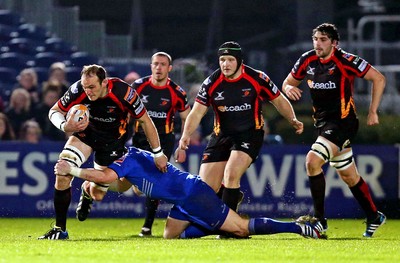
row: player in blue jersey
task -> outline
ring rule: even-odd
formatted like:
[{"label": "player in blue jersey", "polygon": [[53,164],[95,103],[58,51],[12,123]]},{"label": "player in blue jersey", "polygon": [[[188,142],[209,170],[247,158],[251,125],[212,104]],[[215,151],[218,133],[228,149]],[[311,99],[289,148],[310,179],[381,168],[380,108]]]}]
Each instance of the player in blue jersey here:
[{"label": "player in blue jersey", "polygon": [[300,100],[303,91],[299,87],[302,80],[306,80],[313,102],[314,118],[318,136],[307,155],[306,160],[306,167],[309,178],[311,194],[314,202],[314,216],[319,219],[326,230],[327,226],[324,203],[326,183],[322,166],[328,162],[337,172],[350,189],[353,195],[367,215],[367,227],[364,236],[371,237],[377,229],[384,223],[386,218],[384,214],[378,211],[372,199],[368,186],[358,172],[353,157],[351,142],[357,133],[359,124],[353,94],[355,78],[362,78],[372,83],[371,102],[367,119],[367,125],[376,125],[380,123],[377,112],[385,86],[385,77],[376,69],[365,60],[356,55],[347,52],[339,48],[339,34],[334,24],[324,23],[315,28],[312,35],[314,49],[305,53],[300,57],[283,83],[282,89],[291,100]]},{"label": "player in blue jersey", "polygon": [[[269,218],[256,218],[246,219],[242,218],[219,199],[212,188],[205,183],[200,177],[180,170],[171,164],[167,163],[167,172],[163,173],[154,166],[154,159],[152,153],[134,147],[130,147],[127,154],[115,161],[104,170],[82,169],[71,165],[60,159],[54,169],[56,176],[71,175],[89,181],[101,184],[107,184],[115,182],[119,184],[132,184],[149,197],[165,201],[174,205],[168,217],[164,233],[164,238],[193,238],[215,233],[220,230],[231,233],[240,237],[247,237],[251,235],[257,235],[283,233],[294,233],[306,237],[321,238],[319,231],[323,228],[320,223],[311,219],[293,222],[285,222],[273,220]],[[88,184],[90,194],[92,185]]]}]

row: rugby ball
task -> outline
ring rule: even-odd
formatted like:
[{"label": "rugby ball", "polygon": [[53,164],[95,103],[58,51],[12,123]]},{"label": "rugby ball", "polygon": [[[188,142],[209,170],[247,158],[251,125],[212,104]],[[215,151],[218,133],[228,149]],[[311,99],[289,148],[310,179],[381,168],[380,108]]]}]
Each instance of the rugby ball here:
[{"label": "rugby ball", "polygon": [[77,104],[70,108],[70,109],[67,114],[66,118],[67,120],[75,113],[73,121],[77,122],[81,121],[84,117],[84,116],[88,116],[86,117],[89,118],[89,111],[87,107],[85,105],[81,104]]}]

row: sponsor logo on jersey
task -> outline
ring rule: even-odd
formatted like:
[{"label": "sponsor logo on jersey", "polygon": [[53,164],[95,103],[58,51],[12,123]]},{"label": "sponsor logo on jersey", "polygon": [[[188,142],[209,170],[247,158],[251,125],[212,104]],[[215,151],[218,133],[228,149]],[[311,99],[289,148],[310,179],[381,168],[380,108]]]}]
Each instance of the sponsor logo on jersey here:
[{"label": "sponsor logo on jersey", "polygon": [[224,106],[219,106],[218,109],[221,112],[237,112],[251,110],[252,106],[250,105],[252,104],[246,103],[242,105]]},{"label": "sponsor logo on jersey", "polygon": [[323,132],[326,134],[331,135],[333,131],[331,130],[327,130]]},{"label": "sponsor logo on jersey", "polygon": [[308,80],[307,83],[311,90],[312,89],[321,89],[323,90],[336,89],[336,84],[334,82],[330,81],[327,83],[323,83],[313,82],[312,80]]},{"label": "sponsor logo on jersey", "polygon": [[316,74],[313,72],[315,72],[315,68],[313,68],[309,66],[308,65],[307,74],[312,75]]},{"label": "sponsor logo on jersey", "polygon": [[247,149],[249,149],[250,143],[244,142],[242,142],[241,147]]},{"label": "sponsor logo on jersey", "polygon": [[198,95],[203,98],[206,98],[207,93],[206,92],[204,87],[202,85],[199,90]]},{"label": "sponsor logo on jersey", "polygon": [[208,77],[203,81],[202,85],[207,85],[211,83],[211,81],[209,77]]},{"label": "sponsor logo on jersey", "polygon": [[149,95],[145,95],[143,93],[141,99],[143,103],[148,103],[148,99],[146,99],[150,96]]},{"label": "sponsor logo on jersey", "polygon": [[361,72],[364,71],[368,64],[365,60],[362,60],[362,61],[358,67],[358,68]]},{"label": "sponsor logo on jersey", "polygon": [[213,99],[217,101],[220,100],[224,100],[225,98],[223,96],[224,91],[220,92],[215,92],[217,93],[217,97],[215,98]]},{"label": "sponsor logo on jersey", "polygon": [[144,104],[139,102],[140,103],[136,103],[137,105],[135,108],[135,114],[138,115],[142,112],[144,108]]},{"label": "sponsor logo on jersey", "polygon": [[97,121],[108,123],[111,123],[116,121],[116,118],[108,117],[109,118],[105,118],[95,117],[94,115],[93,119]]},{"label": "sponsor logo on jersey", "polygon": [[148,115],[152,118],[165,118],[163,119],[167,118],[167,113],[163,112],[149,111],[148,110]]}]

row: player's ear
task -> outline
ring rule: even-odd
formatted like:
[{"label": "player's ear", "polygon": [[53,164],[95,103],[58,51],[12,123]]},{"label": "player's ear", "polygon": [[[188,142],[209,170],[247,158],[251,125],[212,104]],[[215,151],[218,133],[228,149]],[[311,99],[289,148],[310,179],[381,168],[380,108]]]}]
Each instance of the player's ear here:
[{"label": "player's ear", "polygon": [[169,65],[168,70],[168,72],[171,72],[173,67],[172,65]]},{"label": "player's ear", "polygon": [[102,85],[107,85],[108,83],[108,79],[106,78],[102,81],[101,85],[104,86]]}]

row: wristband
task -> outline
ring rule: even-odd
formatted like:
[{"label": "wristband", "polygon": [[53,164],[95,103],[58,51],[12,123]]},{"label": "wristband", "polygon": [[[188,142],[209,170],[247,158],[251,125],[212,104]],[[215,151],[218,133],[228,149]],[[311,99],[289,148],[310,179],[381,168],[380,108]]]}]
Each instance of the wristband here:
[{"label": "wristband", "polygon": [[75,177],[79,177],[77,178],[81,177],[81,175],[82,169],[77,167],[71,167],[70,173],[69,174]]},{"label": "wristband", "polygon": [[154,153],[153,152],[154,158],[157,158],[163,156],[164,154],[162,150],[158,151],[160,152]]},{"label": "wristband", "polygon": [[157,153],[162,151],[161,146],[159,146],[153,149],[152,150],[153,153]]},{"label": "wristband", "polygon": [[65,129],[66,121],[63,121],[60,125],[59,130],[60,128],[60,130],[65,132]]},{"label": "wristband", "polygon": [[60,112],[55,110],[50,110],[48,116],[50,120],[53,124],[54,126],[63,131],[64,131],[64,128],[66,120],[64,115]]}]

